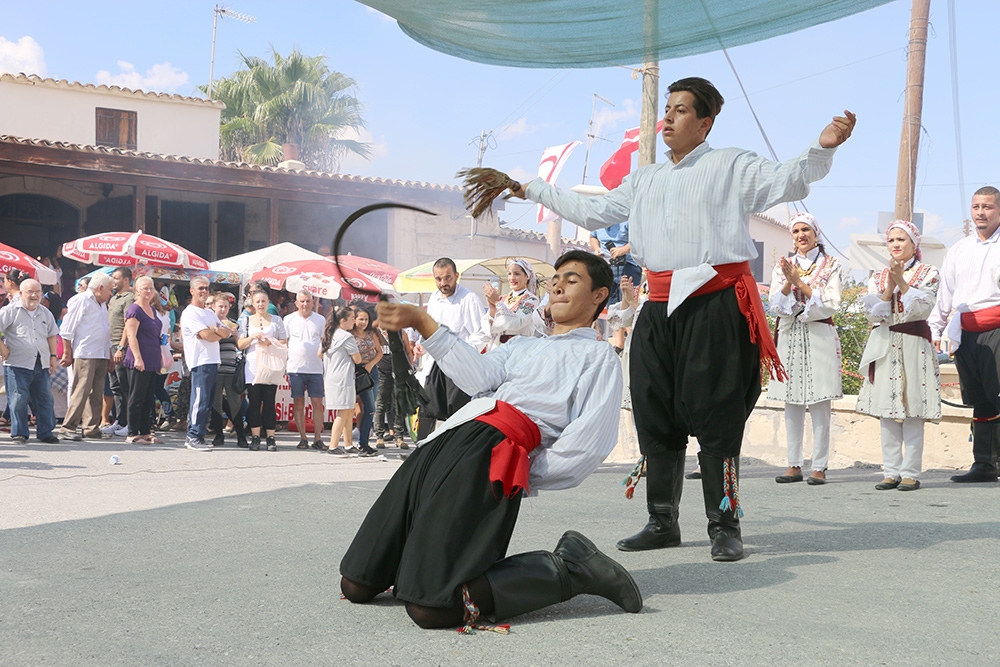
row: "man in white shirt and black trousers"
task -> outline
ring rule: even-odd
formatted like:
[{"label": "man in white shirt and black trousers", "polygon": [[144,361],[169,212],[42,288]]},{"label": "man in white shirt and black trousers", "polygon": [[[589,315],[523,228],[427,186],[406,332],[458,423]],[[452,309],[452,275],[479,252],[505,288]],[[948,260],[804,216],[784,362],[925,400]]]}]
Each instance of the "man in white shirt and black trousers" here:
[{"label": "man in white shirt and black trousers", "polygon": [[622,388],[621,365],[610,345],[599,342],[592,324],[605,305],[614,277],[605,260],[584,251],[570,251],[559,258],[550,290],[550,314],[556,325],[551,337],[518,337],[483,355],[418,307],[380,302],[378,310],[380,325],[390,330],[416,327],[441,370],[473,399],[436,430],[398,469],[370,510],[341,563],[342,590],[347,600],[363,604],[393,585],[396,598],[405,602],[408,615],[423,628],[504,629],[477,625],[479,614],[501,620],[551,605],[583,593],[603,596],[633,614],[642,608],[641,594],[627,570],[597,550],[587,538],[571,530],[563,535],[553,552],[537,551],[505,557],[523,493],[574,487],[595,470],[615,446]]},{"label": "man in white shirt and black trousers", "polygon": [[971,214],[977,232],[957,242],[949,251],[940,272],[940,283],[934,310],[928,320],[936,346],[940,350],[940,339],[945,332],[951,342],[964,403],[973,407],[973,465],[967,473],[952,476],[950,480],[960,483],[997,482],[1000,459],[1000,337],[1000,227],[1000,190],[990,185],[976,190],[972,199]]},{"label": "man in white shirt and black trousers", "polygon": [[[445,325],[460,339],[471,345],[478,345],[477,337],[485,307],[476,293],[458,284],[460,276],[453,260],[443,256],[434,263],[432,271],[438,289],[430,296],[426,312],[439,324]],[[422,441],[434,430],[437,420],[445,420],[469,401],[469,396],[456,386],[452,380],[442,373],[434,362],[433,354],[429,354],[429,359],[425,359],[421,374],[425,390],[430,400],[429,404],[421,408],[417,439]],[[425,353],[422,340],[418,340],[414,349],[418,356]]]},{"label": "man in white shirt and black trousers", "polygon": [[510,188],[512,194],[538,202],[568,221],[592,230],[629,220],[630,252],[647,271],[650,295],[635,324],[631,341],[630,390],[639,444],[646,463],[648,523],[638,534],[620,541],[617,548],[627,551],[656,549],[680,545],[678,517],[688,436],[697,436],[712,560],[733,562],[743,557],[738,488],[738,463],[745,424],[761,391],[761,365],[782,377],[783,373],[748,261],[758,256],[749,229],[749,215],[783,202],[801,200],[809,193],[809,184],[827,175],[836,148],[850,136],[857,118],[850,112],[834,118],[805,152],[785,163],[772,162],[740,148],[711,149],[706,139],[725,100],[711,82],[694,76],[671,83],[663,120],[662,138],[669,149],[667,162],[640,167],[607,195],[592,198],[557,190],[540,179]]}]

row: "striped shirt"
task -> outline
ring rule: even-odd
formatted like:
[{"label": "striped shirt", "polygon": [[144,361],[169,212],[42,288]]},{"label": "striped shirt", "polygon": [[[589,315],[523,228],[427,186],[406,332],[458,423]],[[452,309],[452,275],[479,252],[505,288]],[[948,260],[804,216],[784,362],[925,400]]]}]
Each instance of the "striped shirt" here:
[{"label": "striped shirt", "polygon": [[809,195],[809,184],[823,178],[830,170],[836,148],[822,148],[817,140],[797,158],[781,163],[768,160],[748,151],[735,148],[713,149],[704,141],[675,165],[672,160],[639,168],[627,177],[619,187],[600,197],[588,197],[558,190],[541,179],[534,180],[526,187],[526,197],[552,210],[565,219],[589,230],[595,230],[628,220],[632,255],[639,264],[653,271],[692,269],[701,265],[715,265],[746,261],[758,257],[749,229],[749,215],[769,208],[779,203],[800,200]]},{"label": "striped shirt", "polygon": [[486,396],[507,402],[519,409],[539,427],[542,444],[531,453],[530,487],[534,490],[570,488],[576,486],[599,466],[616,445],[623,385],[620,361],[610,345],[598,341],[596,332],[590,328],[578,328],[564,334],[543,338],[519,336],[485,354],[464,343],[444,325],[423,343],[444,372],[462,390],[474,397]]},{"label": "striped shirt", "polygon": [[939,340],[943,333],[953,344],[953,352],[961,340],[960,313],[1000,306],[1000,288],[997,281],[1000,264],[1000,228],[984,241],[975,234],[957,241],[949,250],[940,272],[940,281],[935,308],[928,319],[934,340]]}]

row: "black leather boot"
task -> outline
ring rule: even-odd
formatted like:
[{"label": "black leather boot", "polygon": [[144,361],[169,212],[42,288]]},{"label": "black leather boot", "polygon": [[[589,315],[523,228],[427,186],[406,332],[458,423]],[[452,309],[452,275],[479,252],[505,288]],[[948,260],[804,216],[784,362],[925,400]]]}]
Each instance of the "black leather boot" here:
[{"label": "black leather boot", "polygon": [[661,452],[646,455],[646,492],[649,521],[639,533],[619,541],[616,546],[621,551],[641,551],[680,546],[681,539],[678,517],[684,478],[685,450]]},{"label": "black leather boot", "polygon": [[970,483],[993,482],[998,481],[998,457],[1000,457],[1000,424],[998,420],[973,423],[973,450],[974,462],[969,472],[951,477],[951,481],[959,483]]},{"label": "black leather boot", "polygon": [[613,602],[627,612],[636,613],[642,609],[642,596],[632,577],[625,568],[599,551],[591,541],[577,531],[568,531],[562,537],[553,552],[537,551],[514,555],[494,564],[485,574],[493,592],[495,621],[499,621],[561,602],[581,594],[599,595]]},{"label": "black leather boot", "polygon": [[[738,507],[722,508],[723,502],[726,497],[726,459],[699,453],[699,459],[701,464],[703,493],[708,521],[708,536],[712,541],[711,554],[712,560],[725,562],[741,560],[744,554],[738,511]],[[738,458],[728,459],[734,464],[730,472],[734,483],[738,478]]]}]

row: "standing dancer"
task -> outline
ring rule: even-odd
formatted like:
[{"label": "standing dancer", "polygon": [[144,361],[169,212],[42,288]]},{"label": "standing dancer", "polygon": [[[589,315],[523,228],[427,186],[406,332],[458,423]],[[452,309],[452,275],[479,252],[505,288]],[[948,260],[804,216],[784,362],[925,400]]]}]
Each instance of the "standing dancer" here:
[{"label": "standing dancer", "polygon": [[819,242],[819,228],[815,219],[810,213],[798,213],[788,221],[795,251],[791,260],[783,256],[774,268],[769,294],[770,309],[776,316],[776,347],[788,374],[786,381],[775,380],[768,387],[769,398],[786,402],[785,412],[788,464],[786,472],[776,477],[778,483],[802,482],[804,419],[808,407],[813,428],[812,474],[805,480],[811,485],[825,485],[830,446],[830,428],[833,400],[842,397],[840,340],[832,318],[841,302],[841,266],[837,259],[826,254],[823,244]]},{"label": "standing dancer", "polygon": [[436,363],[463,391],[478,396],[445,422],[404,461],[370,510],[340,565],[344,597],[356,603],[367,602],[391,585],[415,623],[425,628],[463,627],[470,633],[480,613],[501,620],[551,605],[583,593],[601,595],[633,614],[643,608],[640,592],[626,569],[597,550],[587,538],[571,530],[563,535],[553,552],[537,551],[505,557],[524,491],[572,488],[593,472],[615,446],[622,387],[619,359],[608,345],[599,342],[591,325],[605,305],[614,278],[605,260],[582,251],[571,251],[558,258],[550,292],[550,313],[557,326],[549,338],[519,336],[483,355],[415,305],[379,303],[379,322],[390,331],[415,326]]},{"label": "standing dancer", "polygon": [[629,220],[631,253],[647,269],[651,297],[637,319],[633,334],[630,376],[633,408],[640,448],[646,460],[648,523],[639,533],[618,543],[621,550],[647,550],[680,545],[677,521],[688,435],[699,438],[703,490],[713,560],[734,561],[744,556],[739,521],[737,473],[745,421],[759,396],[761,363],[783,376],[748,261],[757,255],[749,230],[749,215],[782,202],[800,200],[809,193],[809,184],[828,174],[836,147],[849,138],[857,118],[851,113],[835,118],[805,152],[788,162],[776,163],[739,148],[711,149],[705,140],[725,100],[712,84],[702,78],[686,78],[670,84],[662,131],[663,141],[670,149],[667,162],[640,167],[607,195],[590,198],[558,190],[538,178],[525,187],[493,172],[469,172],[473,200],[477,189],[488,196],[509,187],[513,195],[537,201],[567,220],[592,230]]},{"label": "standing dancer", "polygon": [[1000,459],[1000,337],[1000,290],[996,274],[1000,259],[1000,190],[991,186],[984,186],[976,191],[972,199],[971,216],[977,233],[961,239],[949,251],[941,270],[941,278],[936,306],[929,319],[933,339],[939,348],[942,334],[946,333],[951,342],[960,381],[963,403],[973,406],[973,464],[967,473],[953,476],[950,480],[960,483],[997,482]]}]

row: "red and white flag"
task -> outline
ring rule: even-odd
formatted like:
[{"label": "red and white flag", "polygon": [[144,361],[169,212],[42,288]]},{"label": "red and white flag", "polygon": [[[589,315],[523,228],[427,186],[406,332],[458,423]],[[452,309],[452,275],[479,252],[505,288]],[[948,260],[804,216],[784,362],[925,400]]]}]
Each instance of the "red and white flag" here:
[{"label": "red and white flag", "polygon": [[[539,167],[538,176],[550,184],[554,184],[565,163],[569,156],[577,146],[581,145],[581,141],[575,141],[568,144],[550,147],[544,150]],[[545,224],[559,216],[539,204],[537,208],[536,220],[538,224]]]},{"label": "red and white flag", "polygon": [[[640,128],[626,129],[623,141],[620,147],[601,167],[599,176],[602,184],[610,190],[617,188],[631,171],[632,163],[632,156],[638,149]],[[660,133],[662,129],[662,118],[656,125],[656,134]]]}]

